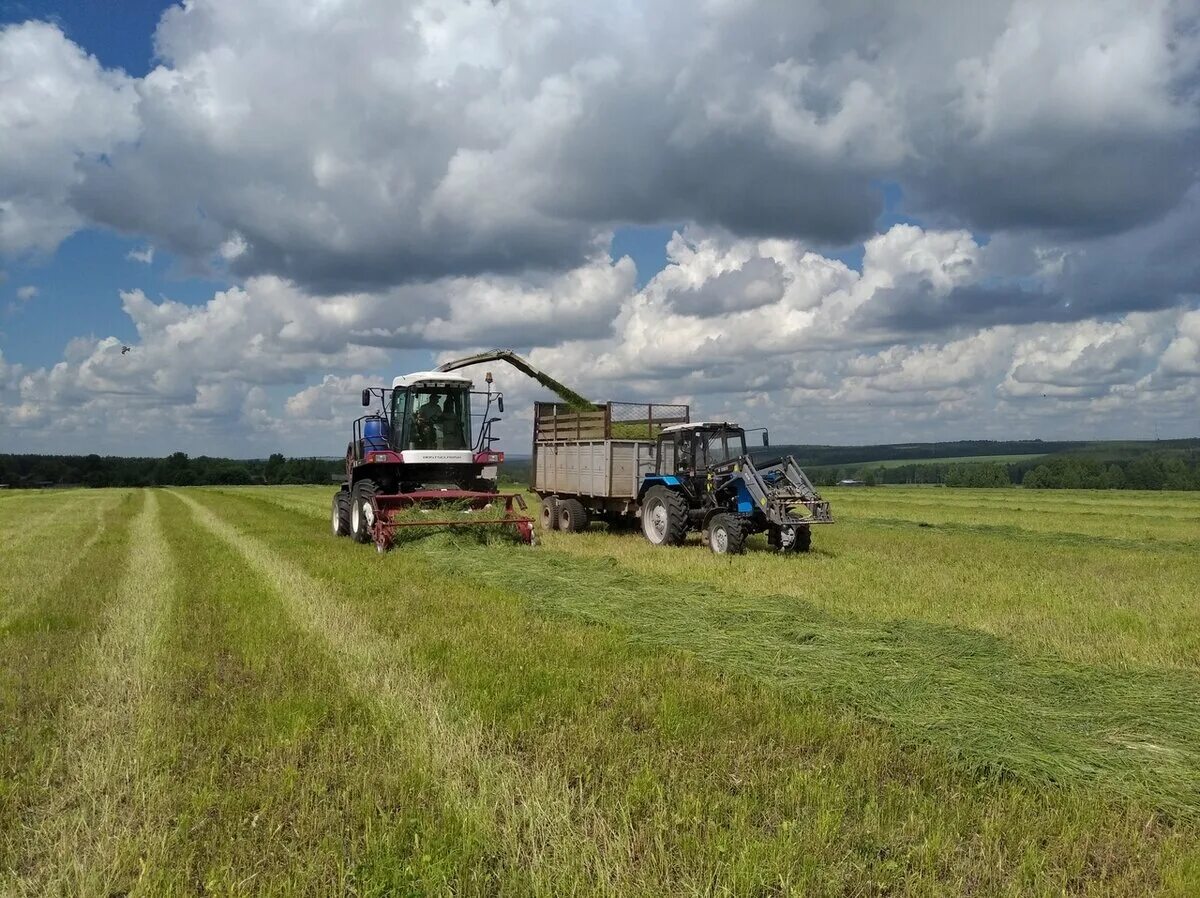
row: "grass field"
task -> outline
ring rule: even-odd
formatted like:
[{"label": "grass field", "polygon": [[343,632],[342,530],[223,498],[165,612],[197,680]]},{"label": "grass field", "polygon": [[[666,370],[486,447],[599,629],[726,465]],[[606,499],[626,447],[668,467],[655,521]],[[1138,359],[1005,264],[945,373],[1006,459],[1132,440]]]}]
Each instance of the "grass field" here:
[{"label": "grass field", "polygon": [[637,534],[548,534],[539,548],[445,534],[404,543],[387,556],[327,534],[327,487],[4,493],[0,505],[0,894],[707,895],[1200,895],[1200,494],[991,490],[830,490],[838,525],[818,530],[809,556],[776,557],[757,544],[744,557],[715,557],[699,546],[655,550]]}]

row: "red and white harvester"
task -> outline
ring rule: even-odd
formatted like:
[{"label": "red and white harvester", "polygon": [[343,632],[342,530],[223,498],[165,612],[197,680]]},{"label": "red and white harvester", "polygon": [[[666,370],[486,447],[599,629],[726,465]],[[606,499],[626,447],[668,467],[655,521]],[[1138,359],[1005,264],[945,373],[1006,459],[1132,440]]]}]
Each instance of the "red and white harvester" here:
[{"label": "red and white harvester", "polygon": [[[498,356],[487,354],[442,365],[439,369],[396,377],[391,388],[379,387],[362,390],[362,406],[369,408],[377,402],[377,409],[353,421],[353,438],[346,451],[346,479],[332,501],[331,521],[334,534],[374,543],[380,553],[390,548],[400,527],[511,526],[525,543],[535,541],[533,519],[526,514],[526,503],[520,493],[499,493],[496,473],[504,455],[493,449],[492,425],[499,420],[491,411],[503,412],[503,394],[492,390],[492,375],[486,374],[487,392],[474,391],[471,379],[449,371]],[[472,400],[483,412],[473,416]]]}]

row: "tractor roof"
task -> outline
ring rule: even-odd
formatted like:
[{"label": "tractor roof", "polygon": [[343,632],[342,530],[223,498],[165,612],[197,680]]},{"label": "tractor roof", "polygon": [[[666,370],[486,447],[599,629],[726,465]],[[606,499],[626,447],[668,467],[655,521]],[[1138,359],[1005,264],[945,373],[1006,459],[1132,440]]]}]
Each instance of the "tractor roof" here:
[{"label": "tractor roof", "polygon": [[700,421],[694,422],[671,425],[661,429],[660,433],[672,433],[682,431],[691,430],[725,428],[728,429],[742,429],[736,423],[720,421]]},{"label": "tractor roof", "polygon": [[438,371],[426,371],[413,373],[394,378],[393,387],[411,387],[427,383],[460,385],[468,388],[472,387],[472,381],[468,376]]}]

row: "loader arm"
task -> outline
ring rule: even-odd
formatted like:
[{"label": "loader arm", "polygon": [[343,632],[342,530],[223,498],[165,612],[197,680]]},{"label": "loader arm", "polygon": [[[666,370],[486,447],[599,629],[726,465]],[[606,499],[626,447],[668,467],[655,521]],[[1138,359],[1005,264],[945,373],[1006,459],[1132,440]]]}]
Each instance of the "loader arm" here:
[{"label": "loader arm", "polygon": [[511,350],[493,350],[453,360],[439,365],[435,370],[442,372],[447,372],[477,364],[493,361],[504,361],[529,376],[564,400],[575,411],[591,411],[597,408],[596,404],[590,401],[539,369]]},{"label": "loader arm", "polygon": [[[823,500],[807,476],[791,455],[769,461],[760,468],[747,456],[740,460],[741,475],[750,495],[771,522],[777,524],[802,523],[832,523],[828,502]],[[796,518],[788,509],[795,506],[804,506],[812,517],[805,519]]]}]

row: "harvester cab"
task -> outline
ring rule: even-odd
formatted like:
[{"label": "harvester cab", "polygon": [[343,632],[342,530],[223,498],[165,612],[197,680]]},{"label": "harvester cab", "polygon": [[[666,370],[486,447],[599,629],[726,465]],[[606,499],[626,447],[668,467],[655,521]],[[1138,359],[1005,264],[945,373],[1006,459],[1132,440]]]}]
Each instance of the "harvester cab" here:
[{"label": "harvester cab", "polygon": [[[519,494],[501,495],[497,489],[497,471],[505,455],[493,448],[493,410],[503,412],[503,395],[493,390],[491,373],[486,374],[487,392],[474,391],[470,377],[431,370],[395,378],[391,388],[377,387],[362,390],[362,406],[376,409],[354,421],[353,438],[347,447],[345,480],[332,502],[331,521],[334,534],[352,536],[359,542],[374,541],[381,552],[391,546],[397,528],[408,526],[460,526],[486,524],[512,524],[525,542],[533,541],[532,519],[520,514],[527,507]],[[425,519],[403,514],[411,510],[428,511],[436,507],[455,512],[448,520]],[[469,513],[502,507],[504,516],[487,518]]]},{"label": "harvester cab", "polygon": [[[643,478],[639,491],[644,535],[654,544],[680,544],[689,530],[701,530],[714,553],[742,553],[747,536],[766,530],[770,546],[782,552],[806,552],[811,544],[811,525],[833,522],[828,506],[790,454],[756,462],[747,449],[745,428],[728,422],[694,422],[662,428],[658,436],[655,451],[655,470]],[[762,429],[762,446],[770,446],[767,431]]]}]

